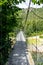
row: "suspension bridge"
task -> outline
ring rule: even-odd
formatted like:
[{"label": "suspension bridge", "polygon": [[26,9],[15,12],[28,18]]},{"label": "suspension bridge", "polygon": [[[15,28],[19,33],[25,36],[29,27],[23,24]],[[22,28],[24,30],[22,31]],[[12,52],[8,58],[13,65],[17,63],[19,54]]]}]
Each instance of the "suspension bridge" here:
[{"label": "suspension bridge", "polygon": [[34,60],[33,62],[32,56],[30,52],[28,52],[28,47],[27,49],[26,41],[24,35],[22,31],[20,31],[17,35],[16,39],[16,43],[15,44],[12,51],[11,52],[9,56],[8,61],[6,64],[7,65],[34,65]]}]

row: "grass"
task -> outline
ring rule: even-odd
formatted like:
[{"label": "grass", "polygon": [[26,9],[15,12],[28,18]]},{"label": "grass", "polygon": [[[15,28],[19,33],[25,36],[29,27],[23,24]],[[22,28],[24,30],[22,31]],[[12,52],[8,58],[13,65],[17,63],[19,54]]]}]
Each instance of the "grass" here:
[{"label": "grass", "polygon": [[32,52],[32,56],[35,63],[35,65],[43,65],[43,53],[40,53]]},{"label": "grass", "polygon": [[39,37],[42,38],[43,38],[43,34],[42,36]]},{"label": "grass", "polygon": [[[35,65],[43,65],[43,51],[42,53],[38,52],[34,52],[32,51],[31,53],[34,61],[35,63]],[[43,40],[43,35],[39,35],[39,37],[37,37],[37,41],[36,40],[36,36],[28,37],[27,39],[27,43],[31,45],[33,44],[36,45],[36,41],[37,43],[37,45],[41,45],[41,44]]]},{"label": "grass", "polygon": [[42,44],[41,39],[43,40],[43,35],[40,35],[40,36],[36,38],[36,36],[28,37],[26,41],[27,41],[27,43],[36,45],[37,42],[37,45],[41,44],[41,42]]},{"label": "grass", "polygon": [[36,41],[36,38],[28,38],[27,41],[27,43],[36,45],[36,43],[39,44],[40,42],[40,40],[38,38]]},{"label": "grass", "polygon": [[35,33],[37,32],[31,33],[31,36],[42,35],[43,33],[43,31],[38,31],[40,32]]}]

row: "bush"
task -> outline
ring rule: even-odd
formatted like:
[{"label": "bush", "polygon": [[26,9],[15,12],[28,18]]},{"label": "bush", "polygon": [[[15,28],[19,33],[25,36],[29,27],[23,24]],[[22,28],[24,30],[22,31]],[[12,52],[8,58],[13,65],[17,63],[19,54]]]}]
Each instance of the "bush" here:
[{"label": "bush", "polygon": [[43,36],[38,36],[41,38],[43,38]]}]

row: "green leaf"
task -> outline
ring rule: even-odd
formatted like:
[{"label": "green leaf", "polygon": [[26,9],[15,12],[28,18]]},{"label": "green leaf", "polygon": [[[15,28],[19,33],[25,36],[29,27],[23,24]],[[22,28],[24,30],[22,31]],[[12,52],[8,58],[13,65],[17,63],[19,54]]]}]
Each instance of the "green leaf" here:
[{"label": "green leaf", "polygon": [[40,5],[40,1],[38,1],[37,4]]},{"label": "green leaf", "polygon": [[43,3],[43,0],[32,0],[33,3],[36,4],[34,3],[41,5],[39,4]]},{"label": "green leaf", "polygon": [[32,1],[35,5],[36,1],[36,0],[32,0]]},{"label": "green leaf", "polygon": [[1,0],[0,3],[1,6],[3,4],[8,1],[6,0]]},{"label": "green leaf", "polygon": [[40,0],[40,3],[43,3],[43,0]]}]

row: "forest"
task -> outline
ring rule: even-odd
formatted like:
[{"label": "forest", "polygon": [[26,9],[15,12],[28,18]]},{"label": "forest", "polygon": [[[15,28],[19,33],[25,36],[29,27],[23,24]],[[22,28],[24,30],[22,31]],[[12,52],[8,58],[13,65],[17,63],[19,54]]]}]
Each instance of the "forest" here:
[{"label": "forest", "polygon": [[[26,15],[27,9],[21,9],[15,6],[17,4],[20,2],[24,1],[25,3],[25,0],[18,0],[20,1],[16,0],[1,0],[0,3],[0,65],[5,65],[6,62],[8,57],[11,50],[11,42],[10,35],[12,37],[16,37],[16,34],[21,30],[23,30],[26,36],[27,37],[36,35],[36,30],[38,35],[43,34],[43,8],[37,9],[37,10],[33,8],[30,8],[31,11],[29,12],[27,21],[25,22]],[[40,3],[40,2],[43,3],[43,0],[41,0],[37,2],[35,0],[31,0],[35,3],[41,4]],[[13,7],[13,5],[14,5],[14,6]]]}]

